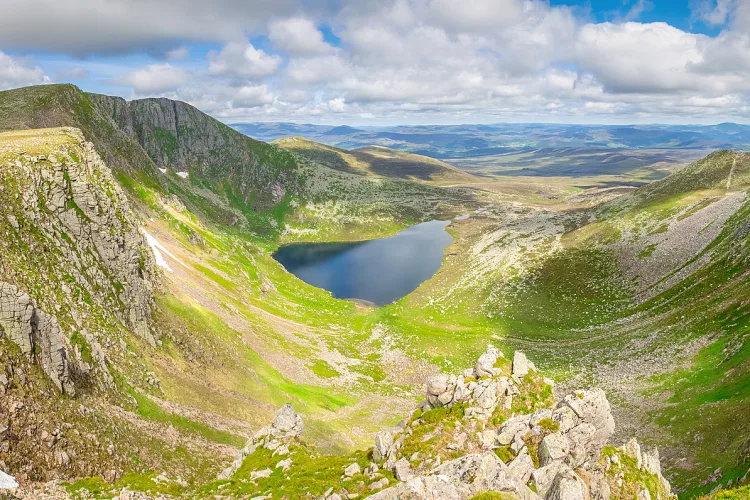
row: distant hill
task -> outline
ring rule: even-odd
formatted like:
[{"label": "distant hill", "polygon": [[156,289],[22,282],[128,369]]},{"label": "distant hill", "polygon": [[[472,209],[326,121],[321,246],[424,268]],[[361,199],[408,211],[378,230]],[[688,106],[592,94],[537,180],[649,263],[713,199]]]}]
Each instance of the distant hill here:
[{"label": "distant hill", "polygon": [[364,132],[363,130],[354,128],[349,126],[344,125],[333,128],[323,135],[331,136],[348,135],[357,133]]},{"label": "distant hill", "polygon": [[273,143],[287,150],[292,151],[309,159],[340,171],[365,175],[416,180],[430,182],[458,183],[475,181],[476,177],[460,169],[439,160],[424,156],[404,152],[380,146],[372,146],[351,150],[347,150],[330,146],[299,137],[278,139]]},{"label": "distant hill", "polygon": [[351,150],[368,146],[376,145],[442,159],[458,157],[492,155],[528,149],[553,148],[663,149],[706,150],[725,149],[750,150],[750,125],[727,123],[715,125],[584,125],[517,123],[445,125],[393,126],[368,127],[364,129],[344,125],[335,127],[320,125],[285,123],[250,123],[231,125],[237,130],[259,140],[268,141],[299,135],[328,145]]}]

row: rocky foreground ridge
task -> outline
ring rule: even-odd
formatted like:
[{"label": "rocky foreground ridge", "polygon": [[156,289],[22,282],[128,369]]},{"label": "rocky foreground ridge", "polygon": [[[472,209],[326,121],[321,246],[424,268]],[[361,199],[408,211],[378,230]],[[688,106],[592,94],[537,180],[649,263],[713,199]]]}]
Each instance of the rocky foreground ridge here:
[{"label": "rocky foreground ridge", "polygon": [[[301,443],[302,421],[288,404],[280,409],[272,425],[259,431],[238,455],[234,463],[219,475],[215,492],[228,499],[241,491],[259,498],[314,498],[330,500],[368,496],[381,500],[414,499],[469,499],[489,491],[504,495],[490,498],[533,500],[606,500],[610,499],[665,500],[674,498],[669,482],[661,475],[658,450],[643,451],[635,438],[617,448],[608,445],[616,427],[605,393],[599,389],[576,391],[555,399],[552,394],[553,382],[541,376],[522,352],[516,352],[512,361],[504,358],[501,352],[490,346],[473,367],[458,375],[436,374],[427,379],[426,399],[398,426],[378,433],[372,450],[339,466],[339,475],[318,495],[310,489],[293,494],[283,483],[297,481],[293,470],[306,451]],[[267,460],[259,460],[260,454],[266,454]]]}]

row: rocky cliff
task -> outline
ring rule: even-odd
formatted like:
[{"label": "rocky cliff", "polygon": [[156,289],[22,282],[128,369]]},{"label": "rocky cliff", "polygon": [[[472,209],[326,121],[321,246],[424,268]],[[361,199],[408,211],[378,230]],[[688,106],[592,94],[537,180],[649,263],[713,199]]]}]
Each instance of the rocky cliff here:
[{"label": "rocky cliff", "polygon": [[213,185],[218,191],[226,191],[233,197],[255,210],[262,210],[272,207],[282,200],[286,191],[300,192],[300,180],[297,174],[298,165],[293,155],[271,145],[257,141],[243,135],[186,103],[163,98],[126,101],[120,98],[91,94],[90,99],[105,114],[112,117],[121,130],[138,142],[157,166],[191,174],[196,178]]},{"label": "rocky cliff", "polygon": [[[154,289],[159,283],[151,252],[140,233],[138,219],[108,167],[78,129],[62,128],[0,133],[0,345],[0,464],[13,464],[14,469],[35,478],[71,465],[70,455],[81,453],[82,458],[98,454],[99,442],[69,441],[62,438],[64,432],[86,423],[88,409],[54,392],[70,396],[97,394],[117,400],[124,397],[114,378],[129,366],[125,346],[135,336],[148,345],[157,342],[151,323]],[[102,465],[81,460],[76,469],[83,472]],[[143,368],[128,368],[134,375]],[[100,433],[110,426],[100,423]],[[41,426],[53,429],[36,432]]]}]

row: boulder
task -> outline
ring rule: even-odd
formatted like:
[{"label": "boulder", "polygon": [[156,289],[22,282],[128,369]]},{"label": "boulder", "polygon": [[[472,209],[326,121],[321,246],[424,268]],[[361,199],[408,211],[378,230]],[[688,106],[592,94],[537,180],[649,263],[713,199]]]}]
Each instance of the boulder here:
[{"label": "boulder", "polygon": [[291,404],[287,403],[278,410],[272,424],[272,428],[285,434],[288,436],[296,437],[302,434],[304,428],[304,424],[302,419],[295,411]]},{"label": "boulder", "polygon": [[409,462],[406,458],[401,458],[396,462],[395,467],[394,474],[399,481],[405,481],[409,479],[412,475]]},{"label": "boulder", "polygon": [[515,480],[516,482],[524,485],[528,483],[532,474],[535,469],[534,463],[532,458],[529,454],[527,448],[523,448],[518,454],[507,466],[508,476]]},{"label": "boulder", "polygon": [[589,497],[587,487],[583,480],[579,477],[571,470],[567,469],[558,473],[545,496],[545,500],[588,500]]},{"label": "boulder", "polygon": [[556,477],[561,473],[567,471],[573,471],[567,465],[560,461],[556,461],[533,471],[531,479],[539,495],[546,498],[546,494],[551,487]]},{"label": "boulder", "polygon": [[375,446],[373,452],[373,459],[378,462],[385,460],[390,456],[393,445],[393,436],[391,432],[387,431],[381,431],[376,434],[375,441]]},{"label": "boulder", "polygon": [[561,460],[565,459],[570,451],[570,447],[568,439],[559,433],[553,433],[544,437],[539,447],[538,451],[539,461],[541,466],[545,466],[555,461]]},{"label": "boulder", "polygon": [[599,389],[580,391],[566,395],[563,400],[563,404],[569,407],[574,413],[579,421],[578,425],[570,429],[567,436],[571,440],[574,450],[579,444],[585,451],[585,456],[577,458],[583,463],[587,461],[594,462],[598,459],[603,448],[614,433],[615,424],[611,411],[610,405],[603,390]]},{"label": "boulder", "polygon": [[489,376],[492,377],[499,373],[499,370],[495,366],[498,358],[504,356],[495,346],[489,345],[485,353],[480,356],[476,365],[475,372],[477,377]]},{"label": "boulder", "polygon": [[516,351],[514,354],[512,366],[512,374],[518,378],[522,378],[526,376],[529,372],[533,365],[527,358],[525,354],[520,351]]},{"label": "boulder", "polygon": [[353,463],[346,467],[344,471],[345,476],[349,477],[353,477],[354,475],[361,474],[361,469],[358,463]]},{"label": "boulder", "polygon": [[418,476],[413,477],[407,481],[381,491],[369,497],[370,500],[464,500],[472,496],[472,491],[467,485],[453,481],[447,476],[437,475],[439,476],[428,476],[424,477]]},{"label": "boulder", "polygon": [[502,446],[506,446],[514,442],[517,436],[523,437],[528,432],[529,428],[530,415],[525,415],[523,416],[515,417],[508,420],[500,426],[496,440],[497,443]]}]

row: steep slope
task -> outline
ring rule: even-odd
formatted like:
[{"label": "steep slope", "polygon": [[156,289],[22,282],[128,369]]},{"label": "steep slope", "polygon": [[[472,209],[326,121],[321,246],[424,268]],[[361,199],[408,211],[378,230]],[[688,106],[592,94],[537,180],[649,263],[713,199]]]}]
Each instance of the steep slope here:
[{"label": "steep slope", "polygon": [[299,137],[277,139],[272,143],[299,154],[312,160],[344,172],[392,178],[407,179],[438,183],[465,183],[476,182],[476,178],[464,171],[446,163],[429,157],[409,153],[378,146],[366,147],[349,151],[315,142]]},{"label": "steep slope", "polygon": [[[481,203],[475,192],[343,173],[240,135],[186,105],[157,100],[134,103],[86,94],[71,86],[44,86],[0,93],[0,127],[22,129],[4,134],[0,168],[5,206],[1,208],[0,313],[0,391],[2,400],[0,438],[0,469],[11,471],[21,482],[100,475],[108,481],[149,481],[163,470],[194,485],[216,473],[275,407],[291,400],[308,419],[311,436],[324,450],[352,449],[392,415],[379,409],[411,405],[411,397],[377,383],[400,370],[381,366],[375,340],[362,339],[360,309],[291,278],[270,256],[282,239],[360,238],[394,232],[413,222],[465,212]],[[175,141],[158,142],[165,129],[175,131]],[[28,129],[42,125],[64,125],[57,130]]]},{"label": "steep slope", "polygon": [[[551,351],[538,340],[554,338],[559,365],[579,371],[578,379],[596,379],[621,401],[618,412],[626,428],[650,426],[650,434],[665,446],[665,461],[671,479],[689,492],[707,492],[721,482],[724,486],[747,474],[749,426],[743,416],[749,413],[747,386],[750,379],[750,353],[747,342],[748,288],[747,271],[750,260],[750,242],[747,229],[750,211],[747,189],[750,184],[750,155],[722,150],[670,176],[605,205],[573,231],[563,235],[557,249],[510,280],[505,280],[494,292],[491,310],[511,329],[514,345],[534,346],[537,355]],[[647,411],[633,412],[639,406]]]}]

